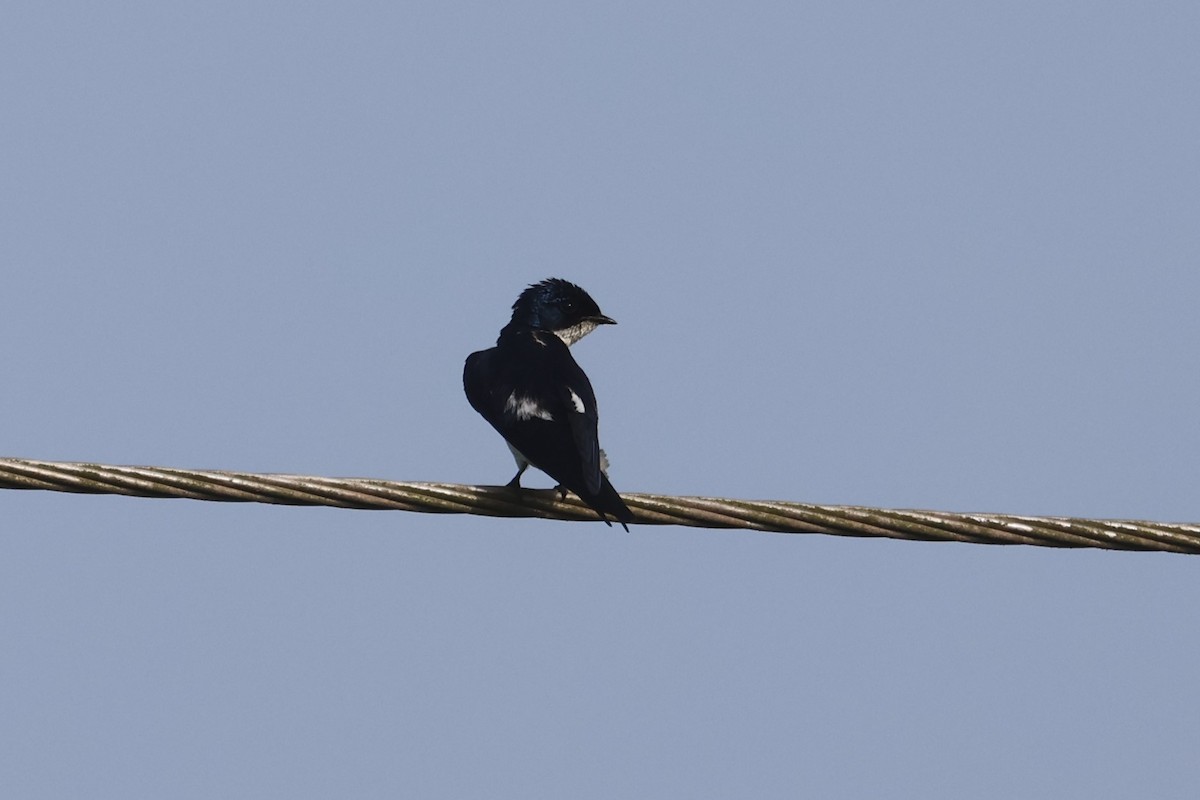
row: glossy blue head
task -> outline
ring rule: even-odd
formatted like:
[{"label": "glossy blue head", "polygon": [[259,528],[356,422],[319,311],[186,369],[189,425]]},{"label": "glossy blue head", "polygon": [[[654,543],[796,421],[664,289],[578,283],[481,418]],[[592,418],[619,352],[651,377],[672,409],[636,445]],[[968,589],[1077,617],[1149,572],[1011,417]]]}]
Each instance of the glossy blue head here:
[{"label": "glossy blue head", "polygon": [[513,305],[513,313],[510,325],[515,325],[553,332],[569,346],[602,324],[615,324],[615,320],[602,314],[596,302],[579,286],[558,278],[550,278],[532,285],[524,290]]}]

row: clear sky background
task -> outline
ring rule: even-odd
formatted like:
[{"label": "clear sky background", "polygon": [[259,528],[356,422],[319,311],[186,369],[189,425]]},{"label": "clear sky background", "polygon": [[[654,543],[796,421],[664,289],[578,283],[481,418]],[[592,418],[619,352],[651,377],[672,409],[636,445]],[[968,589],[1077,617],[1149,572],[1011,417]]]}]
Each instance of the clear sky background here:
[{"label": "clear sky background", "polygon": [[[618,322],[575,347],[600,399],[602,440],[619,490],[952,510],[1199,521],[1200,7],[1193,3],[547,3],[17,2],[6,3],[0,34],[1,455],[48,459],[476,483],[508,481],[511,455],[461,395],[463,357],[492,344],[521,288],[552,274],[581,283]],[[4,491],[0,501],[0,795],[15,798],[575,797],[1193,798],[1200,781],[1200,558],[689,530],[261,506]]]}]

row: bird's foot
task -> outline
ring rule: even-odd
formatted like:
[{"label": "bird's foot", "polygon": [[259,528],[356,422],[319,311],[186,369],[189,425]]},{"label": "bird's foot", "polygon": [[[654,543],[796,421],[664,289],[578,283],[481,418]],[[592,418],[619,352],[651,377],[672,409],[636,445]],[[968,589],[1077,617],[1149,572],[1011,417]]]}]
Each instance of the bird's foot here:
[{"label": "bird's foot", "polygon": [[527,463],[523,464],[518,461],[518,470],[512,479],[506,484],[506,488],[513,490],[519,494],[521,489],[520,480],[523,474],[528,467]]}]

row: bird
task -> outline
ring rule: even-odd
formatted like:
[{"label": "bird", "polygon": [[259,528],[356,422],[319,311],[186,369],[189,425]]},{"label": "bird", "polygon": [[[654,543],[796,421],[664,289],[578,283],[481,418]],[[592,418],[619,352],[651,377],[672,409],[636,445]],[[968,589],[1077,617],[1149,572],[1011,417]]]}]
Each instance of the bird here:
[{"label": "bird", "polygon": [[611,528],[610,516],[627,530],[633,515],[607,477],[607,458],[599,446],[597,402],[589,379],[573,357],[569,347],[600,326],[616,324],[580,286],[560,278],[549,278],[528,286],[513,303],[511,319],[501,330],[495,347],[473,353],[466,358],[463,376],[464,391],[471,406],[505,439],[517,465],[517,473],[506,486],[520,492],[520,478],[531,464],[557,481],[560,494],[565,497],[566,489],[574,493]]}]

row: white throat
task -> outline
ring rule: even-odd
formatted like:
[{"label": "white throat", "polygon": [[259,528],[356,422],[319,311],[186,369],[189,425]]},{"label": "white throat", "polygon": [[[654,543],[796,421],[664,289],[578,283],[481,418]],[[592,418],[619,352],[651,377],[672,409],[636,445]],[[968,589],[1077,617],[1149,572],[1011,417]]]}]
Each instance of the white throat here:
[{"label": "white throat", "polygon": [[596,329],[597,323],[590,320],[585,320],[571,327],[554,331],[554,332],[568,347]]}]

